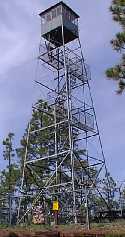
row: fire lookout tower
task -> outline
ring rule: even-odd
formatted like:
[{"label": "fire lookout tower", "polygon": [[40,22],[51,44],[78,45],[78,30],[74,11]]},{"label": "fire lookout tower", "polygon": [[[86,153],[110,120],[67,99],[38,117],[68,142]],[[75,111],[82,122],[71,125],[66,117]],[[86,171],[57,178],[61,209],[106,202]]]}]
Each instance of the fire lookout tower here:
[{"label": "fire lookout tower", "polygon": [[[65,219],[76,223],[81,221],[82,212],[82,208],[86,210],[87,218],[88,219],[90,209],[95,210],[96,206],[92,200],[99,195],[104,198],[103,193],[103,187],[100,180],[106,175],[106,168],[105,159],[103,151],[94,107],[90,89],[90,81],[91,77],[88,65],[85,62],[82,51],[79,35],[79,27],[78,23],[79,17],[71,8],[61,1],[57,4],[40,13],[41,23],[41,41],[39,49],[39,56],[38,58],[41,68],[45,66],[50,74],[46,79],[42,78],[43,72],[40,74],[41,80],[36,82],[41,86],[47,97],[46,99],[41,98],[40,103],[36,103],[33,107],[33,112],[41,114],[41,122],[37,122],[35,128],[30,123],[27,136],[27,144],[23,170],[21,189],[25,195],[20,200],[18,214],[18,219],[20,223],[23,219],[22,214],[22,200],[28,196],[30,201],[32,195],[32,205],[23,213],[25,217],[38,201],[44,202],[45,214],[46,216],[50,215],[51,205],[48,200],[54,201],[58,201],[59,205],[59,209],[58,213],[60,221]],[[26,190],[26,182],[27,167],[31,170],[31,174],[35,177],[36,183]],[[31,155],[28,149],[32,140],[35,140],[35,148],[43,151]],[[39,172],[37,173],[35,167],[39,168]],[[42,140],[35,139],[40,136]],[[45,121],[45,116],[50,119]],[[40,172],[40,166],[43,171]]]}]

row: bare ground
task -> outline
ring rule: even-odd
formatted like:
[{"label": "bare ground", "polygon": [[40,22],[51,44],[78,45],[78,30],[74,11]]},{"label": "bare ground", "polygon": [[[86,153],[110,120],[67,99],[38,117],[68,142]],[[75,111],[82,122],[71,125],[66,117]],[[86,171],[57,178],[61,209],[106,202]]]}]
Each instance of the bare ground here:
[{"label": "bare ground", "polygon": [[111,223],[98,226],[94,226],[90,231],[85,230],[83,227],[84,226],[72,226],[70,225],[66,227],[64,226],[59,226],[55,228],[48,230],[40,228],[39,230],[33,229],[23,229],[18,228],[14,229],[0,229],[0,237],[125,237],[125,221],[118,223]]}]

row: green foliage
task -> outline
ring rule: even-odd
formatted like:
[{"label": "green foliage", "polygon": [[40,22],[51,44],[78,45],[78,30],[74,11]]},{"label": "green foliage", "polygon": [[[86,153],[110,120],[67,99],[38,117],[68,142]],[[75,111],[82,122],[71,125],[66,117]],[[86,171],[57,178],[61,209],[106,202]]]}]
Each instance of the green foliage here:
[{"label": "green foliage", "polygon": [[[19,165],[18,165],[17,161],[14,147],[13,148],[14,135],[13,133],[9,133],[7,137],[4,139],[3,144],[4,149],[3,150],[3,155],[4,161],[5,159],[8,164],[7,164],[6,168],[0,171],[0,212],[0,223],[7,223],[8,221],[8,211],[12,206],[14,202],[16,206],[16,203],[13,198],[12,200],[11,198],[15,193],[17,188],[20,184],[20,177],[21,177]],[[5,215],[6,212],[6,217]]]},{"label": "green foliage", "polygon": [[5,160],[9,160],[10,158],[11,155],[11,158],[14,157],[15,153],[14,155],[14,151],[12,145],[13,140],[14,136],[14,134],[13,133],[9,133],[7,138],[4,140],[3,141],[3,145],[5,148],[5,150],[3,152],[3,156]]},{"label": "green foliage", "polygon": [[105,198],[109,204],[109,207],[112,208],[117,208],[118,204],[114,199],[116,190],[116,183],[113,178],[110,174],[111,173],[107,173],[104,179],[103,180],[103,191],[105,195]]},{"label": "green foliage", "polygon": [[111,42],[113,49],[116,49],[114,50],[118,51],[122,52],[122,49],[125,49],[124,44],[125,46],[125,32],[121,32],[116,34],[116,38],[112,40],[111,41]]},{"label": "green foliage", "polygon": [[125,0],[113,0],[111,5],[110,10],[111,11],[113,16],[113,20],[119,23],[122,28],[122,32],[117,33],[115,39],[111,40],[111,44],[114,50],[115,50],[121,54],[122,56],[121,62],[118,65],[114,66],[106,71],[106,76],[111,79],[116,80],[118,83],[118,91],[117,89],[118,94],[121,94],[125,89],[125,57],[124,53],[125,47]]},{"label": "green foliage", "polygon": [[[14,134],[13,133],[9,133],[5,140],[3,142],[4,149],[3,152],[3,158],[8,161],[8,165],[7,165],[6,169],[2,170],[1,173],[0,187],[3,191],[5,194],[9,192],[13,192],[15,188],[16,185],[18,184],[20,175],[20,170],[17,164],[17,162],[16,157],[14,160],[15,154],[15,149],[13,147]],[[2,193],[1,191],[0,193]]]},{"label": "green foliage", "polygon": [[122,26],[124,26],[125,22],[125,14],[124,10],[125,2],[124,0],[113,0],[112,2],[112,6],[110,7],[110,11],[111,11],[113,15],[113,19],[117,22]]},{"label": "green foliage", "polygon": [[8,191],[14,192],[16,186],[19,185],[20,170],[18,166],[16,164],[12,164],[10,168],[11,170],[11,177],[8,169],[8,165],[7,168],[1,171],[0,187],[0,194],[2,195],[6,195],[6,194],[10,192]]},{"label": "green foliage", "polygon": [[116,66],[116,67],[108,69],[106,72],[107,77],[110,79],[111,78],[115,80],[119,80],[120,73],[121,71],[119,66]]}]

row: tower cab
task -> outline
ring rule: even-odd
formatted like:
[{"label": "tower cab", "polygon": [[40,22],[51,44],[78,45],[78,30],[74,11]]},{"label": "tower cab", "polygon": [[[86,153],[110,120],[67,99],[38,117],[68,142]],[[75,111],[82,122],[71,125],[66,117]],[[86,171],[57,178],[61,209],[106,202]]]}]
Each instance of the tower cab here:
[{"label": "tower cab", "polygon": [[44,11],[39,14],[41,18],[41,36],[56,46],[60,46],[64,43],[66,44],[75,39],[78,38],[79,34],[78,27],[78,20],[79,16],[69,7],[62,1]]}]

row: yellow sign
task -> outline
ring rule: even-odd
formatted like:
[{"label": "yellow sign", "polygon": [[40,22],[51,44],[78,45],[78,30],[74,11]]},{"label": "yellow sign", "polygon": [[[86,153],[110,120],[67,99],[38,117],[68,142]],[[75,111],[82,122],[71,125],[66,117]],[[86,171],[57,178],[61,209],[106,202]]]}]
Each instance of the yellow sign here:
[{"label": "yellow sign", "polygon": [[58,211],[59,209],[59,205],[58,201],[53,201],[53,211]]}]

